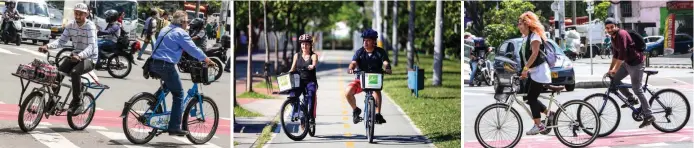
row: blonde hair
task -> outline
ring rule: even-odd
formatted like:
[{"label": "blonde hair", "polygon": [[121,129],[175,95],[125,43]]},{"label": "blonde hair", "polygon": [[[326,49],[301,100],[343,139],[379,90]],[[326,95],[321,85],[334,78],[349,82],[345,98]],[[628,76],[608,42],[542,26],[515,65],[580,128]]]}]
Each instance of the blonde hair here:
[{"label": "blonde hair", "polygon": [[544,33],[544,27],[540,22],[538,16],[534,13],[530,11],[528,11],[524,13],[519,17],[519,19],[524,21],[522,22],[528,27],[529,31],[531,31],[537,35],[539,35],[543,40],[547,41],[547,38]]}]

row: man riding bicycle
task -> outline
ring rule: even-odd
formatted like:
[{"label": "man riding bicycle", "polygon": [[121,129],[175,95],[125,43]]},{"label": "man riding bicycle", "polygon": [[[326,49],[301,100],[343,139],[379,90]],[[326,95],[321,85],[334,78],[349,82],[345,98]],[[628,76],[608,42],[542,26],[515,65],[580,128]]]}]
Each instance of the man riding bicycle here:
[{"label": "man riding bicycle", "polygon": [[[651,109],[646,98],[643,93],[641,80],[642,80],[644,68],[644,54],[636,49],[635,44],[631,37],[627,31],[619,29],[613,17],[605,19],[605,29],[611,36],[613,57],[608,74],[613,76],[612,82],[618,85],[622,84],[621,80],[622,80],[628,75],[630,76],[632,84],[632,89],[641,103],[641,109],[643,112],[644,120],[638,128],[642,128],[651,124],[655,120],[651,113]],[[634,105],[639,104],[639,102],[635,99],[633,94],[626,88],[619,88],[620,92],[627,97],[629,102]],[[625,108],[630,105],[625,104],[620,107]]]},{"label": "man riding bicycle", "polygon": [[[348,73],[352,74],[357,66],[361,71],[370,72],[379,72],[392,73],[391,69],[388,56],[386,50],[376,46],[376,40],[378,37],[378,33],[371,29],[366,29],[362,34],[363,42],[364,46],[356,51],[350,64],[349,65]],[[362,91],[359,78],[358,76],[354,81],[347,85],[347,89],[346,98],[349,104],[353,110],[353,121],[356,125],[359,121],[361,110],[357,107],[354,95]],[[375,120],[377,124],[387,123],[386,121],[380,113],[382,100],[381,91],[374,91],[374,98],[376,102],[376,113]],[[385,64],[385,70],[382,68]]]},{"label": "man riding bicycle", "polygon": [[469,86],[472,87],[473,85],[474,78],[477,71],[477,65],[478,63],[477,58],[485,58],[486,53],[489,52],[488,47],[485,42],[485,39],[480,37],[481,38],[477,38],[473,39],[474,43],[474,47],[473,51],[470,52],[470,62],[469,62],[471,69]]},{"label": "man riding bicycle", "polygon": [[[59,71],[69,74],[72,80],[72,88],[73,99],[71,102],[69,112],[74,112],[82,105],[82,101],[79,97],[81,93],[81,75],[93,71],[96,60],[97,61],[99,52],[97,44],[96,27],[94,23],[86,18],[89,15],[87,5],[83,3],[77,3],[74,8],[74,12],[75,20],[66,25],[66,29],[61,35],[59,39],[48,44],[39,47],[39,52],[46,53],[50,49],[55,49],[64,46],[67,42],[71,40],[74,49],[70,60],[65,60],[58,68]],[[56,93],[59,93],[60,85],[59,87],[54,88]],[[62,82],[63,76],[59,76],[58,82]]]}]

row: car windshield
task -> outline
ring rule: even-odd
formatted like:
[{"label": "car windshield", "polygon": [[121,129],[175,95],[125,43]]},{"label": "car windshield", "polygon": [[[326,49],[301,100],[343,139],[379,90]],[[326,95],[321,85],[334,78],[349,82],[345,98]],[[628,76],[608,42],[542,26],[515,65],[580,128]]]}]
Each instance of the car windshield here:
[{"label": "car windshield", "polygon": [[137,18],[137,4],[136,2],[124,1],[96,1],[97,5],[95,6],[97,6],[96,10],[98,10],[97,15],[97,17],[104,18],[105,18],[104,13],[109,10],[115,10],[119,12],[124,11],[125,13],[124,20],[133,20]]},{"label": "car windshield", "polygon": [[48,13],[47,6],[46,4],[42,4],[30,2],[18,2],[16,8],[19,13],[25,15],[36,15],[46,17],[48,17]]},{"label": "car windshield", "polygon": [[53,14],[55,18],[53,19],[58,19],[62,20],[63,14],[63,12],[57,9],[49,9],[50,14]]}]

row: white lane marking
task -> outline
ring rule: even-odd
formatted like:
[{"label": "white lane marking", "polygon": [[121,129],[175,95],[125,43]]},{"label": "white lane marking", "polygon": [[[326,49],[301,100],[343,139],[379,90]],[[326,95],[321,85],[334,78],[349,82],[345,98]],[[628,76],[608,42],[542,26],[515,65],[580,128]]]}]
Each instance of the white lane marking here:
[{"label": "white lane marking", "polygon": [[691,85],[693,85],[689,83],[684,81],[679,80],[672,78],[664,77],[667,79],[669,79],[677,82],[686,84]]},{"label": "white lane marking", "polygon": [[682,138],[677,141],[683,141],[690,138],[691,137],[682,137]]},{"label": "white lane marking", "polygon": [[488,91],[493,92],[494,90],[494,88],[488,87],[481,87],[483,88],[477,87],[466,87],[464,88],[466,92],[470,90],[473,91]]},{"label": "white lane marking", "polygon": [[39,124],[39,125],[50,126],[53,124],[46,122],[42,122],[40,123]]},{"label": "white lane marking", "polygon": [[94,108],[97,110],[105,110],[101,108],[96,107],[98,108]]},{"label": "white lane marking", "polygon": [[643,129],[630,129],[628,130],[621,130],[617,132],[635,132],[646,131]]},{"label": "white lane marking", "polygon": [[[204,133],[190,132],[191,135],[205,135],[209,133]],[[213,138],[219,138],[215,135],[213,135]]]},{"label": "white lane marking", "polygon": [[87,129],[98,130],[109,130],[105,127],[101,126],[88,126]]},{"label": "white lane marking", "polygon": [[492,96],[494,95],[481,93],[476,93],[464,92],[464,95],[467,96]]},{"label": "white lane marking", "polygon": [[11,52],[11,51],[1,48],[0,47],[0,52],[8,54],[19,55],[19,54]]},{"label": "white lane marking", "polygon": [[25,52],[27,52],[41,57],[45,57],[46,55],[46,54],[38,52],[38,50],[31,50],[19,47],[13,47],[13,48],[24,51]]},{"label": "white lane marking", "polygon": [[97,132],[110,139],[111,139],[119,144],[128,148],[149,148],[145,146],[133,145],[128,141],[123,133],[115,132],[97,131]]},{"label": "white lane marking", "polygon": [[80,148],[71,142],[66,138],[45,126],[39,126],[33,131],[29,132],[35,139],[45,145],[50,147],[54,147],[56,146],[62,148]]},{"label": "white lane marking", "polygon": [[0,101],[0,104],[7,104],[2,101]]},{"label": "white lane marking", "polygon": [[[222,148],[214,144],[208,142],[208,143],[203,144],[199,145],[190,145],[196,148]],[[192,144],[187,138],[172,136],[172,138],[185,143],[188,144]]]},{"label": "white lane marking", "polygon": [[230,118],[221,117],[218,119],[229,120],[233,120]]},{"label": "white lane marking", "polygon": [[644,147],[662,147],[670,145],[665,143],[659,142],[661,143],[657,143],[643,144],[639,144],[639,146]]}]

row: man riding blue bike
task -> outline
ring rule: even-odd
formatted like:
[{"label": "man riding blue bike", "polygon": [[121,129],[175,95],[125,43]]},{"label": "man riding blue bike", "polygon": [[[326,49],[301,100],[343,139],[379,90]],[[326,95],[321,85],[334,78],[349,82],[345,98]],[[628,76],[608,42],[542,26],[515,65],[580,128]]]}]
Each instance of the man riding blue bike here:
[{"label": "man riding blue bike", "polygon": [[[66,25],[65,30],[61,35],[59,39],[48,44],[39,47],[39,51],[44,53],[49,51],[47,49],[55,49],[64,46],[67,42],[71,40],[74,49],[70,60],[66,60],[59,66],[58,70],[62,72],[67,73],[71,76],[73,89],[72,90],[73,99],[71,102],[69,112],[75,112],[82,104],[82,99],[80,99],[81,91],[81,75],[89,72],[93,70],[96,61],[98,61],[98,56],[99,50],[96,44],[97,40],[97,36],[96,35],[97,29],[94,23],[86,18],[89,14],[87,5],[83,3],[75,4],[74,10],[75,20]],[[61,82],[64,77],[59,75],[58,82]],[[60,86],[54,88],[56,93],[59,92]]]},{"label": "man riding blue bike", "polygon": [[[352,74],[357,66],[361,71],[370,72],[382,73],[383,72],[387,73],[391,73],[390,61],[387,54],[386,50],[376,46],[376,41],[378,37],[378,33],[371,29],[366,29],[361,36],[363,39],[363,47],[356,51],[350,64],[349,65],[348,73]],[[360,108],[356,107],[356,103],[354,95],[361,92],[360,81],[358,76],[354,81],[347,85],[347,89],[346,98],[349,104],[353,110],[353,120],[354,124],[358,123],[360,118],[361,110]],[[376,113],[375,120],[377,124],[387,123],[386,121],[380,113],[381,109],[382,98],[381,91],[374,91],[374,98],[376,102]],[[385,64],[385,70],[382,68]]]},{"label": "man riding blue bike", "polygon": [[[645,57],[643,53],[638,50],[633,40],[627,31],[618,28],[617,24],[613,18],[607,18],[605,21],[605,29],[611,36],[613,57],[608,74],[614,77],[612,80],[615,84],[620,85],[622,80],[628,75],[630,76],[632,84],[632,89],[640,101],[634,100],[634,94],[630,93],[627,88],[621,88],[619,89],[622,94],[627,97],[630,104],[635,105],[641,103],[641,109],[645,119],[639,127],[640,128],[650,125],[655,119],[652,115],[651,109],[642,89],[642,79],[644,71],[644,63]],[[629,106],[629,104],[625,104],[620,107],[625,108]]]},{"label": "man riding blue bike", "polygon": [[192,42],[190,35],[183,29],[188,27],[187,18],[187,14],[183,11],[178,11],[173,14],[173,19],[170,25],[162,29],[157,38],[158,47],[153,47],[154,49],[151,57],[152,61],[150,65],[150,70],[158,75],[164,83],[163,86],[171,92],[173,101],[172,106],[168,129],[169,135],[184,136],[190,133],[181,129],[181,117],[183,113],[183,98],[184,93],[179,75],[175,65],[180,61],[183,50],[191,56],[210,65],[214,65],[214,63]]},{"label": "man riding blue bike", "polygon": [[473,39],[474,43],[474,47],[473,51],[470,52],[470,62],[469,62],[471,69],[469,86],[472,87],[474,83],[473,83],[475,75],[477,71],[477,65],[478,63],[477,58],[485,58],[485,56],[488,51],[488,47],[485,42],[485,39],[480,37],[481,38],[475,38]]}]

